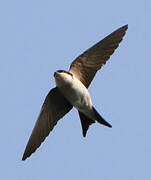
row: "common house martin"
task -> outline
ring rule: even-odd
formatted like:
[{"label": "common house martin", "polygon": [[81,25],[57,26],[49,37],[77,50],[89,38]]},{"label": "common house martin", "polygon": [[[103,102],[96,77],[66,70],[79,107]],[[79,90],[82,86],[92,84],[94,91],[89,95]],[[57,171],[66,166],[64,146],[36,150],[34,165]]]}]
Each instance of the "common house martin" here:
[{"label": "common house martin", "polygon": [[83,134],[84,138],[90,125],[96,122],[111,128],[113,126],[106,121],[104,119],[96,110],[93,105],[90,94],[88,88],[96,73],[103,66],[113,53],[119,45],[123,38],[129,25],[126,25],[113,32],[102,40],[87,50],[82,54],[74,60],[70,66],[69,71],[59,70],[54,73],[55,83],[56,81],[56,87],[50,90],[43,104],[39,115],[33,130],[26,147],[25,151],[23,155],[22,160],[24,160],[36,151],[36,150],[41,144],[49,134],[60,119],[74,107],[78,110],[79,115],[81,122]]}]

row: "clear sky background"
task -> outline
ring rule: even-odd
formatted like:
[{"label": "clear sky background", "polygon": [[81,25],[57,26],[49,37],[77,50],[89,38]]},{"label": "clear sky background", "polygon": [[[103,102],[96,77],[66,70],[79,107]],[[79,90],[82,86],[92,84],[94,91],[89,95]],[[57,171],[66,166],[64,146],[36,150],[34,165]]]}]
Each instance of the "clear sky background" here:
[{"label": "clear sky background", "polygon": [[[1,64],[0,69],[0,102],[1,106],[0,110],[1,118],[0,138],[1,142],[0,147],[0,179],[27,180],[92,180],[134,180],[151,179],[150,171],[151,167],[151,89],[150,83],[151,75],[151,0],[129,0],[125,1],[117,0],[112,1],[104,0],[83,1],[79,0],[73,1],[69,0],[43,1],[36,0],[30,1],[29,0],[23,1],[16,0],[10,1],[6,0],[0,2],[0,60]],[[55,85],[53,74],[55,70],[60,69],[68,70],[70,63],[85,50],[118,28],[126,24],[130,26],[120,46],[112,56],[106,65],[98,72],[89,89],[94,105],[104,118],[113,125],[112,129],[96,124],[90,127],[86,138],[82,138],[82,133],[81,126],[77,111],[74,109],[61,120],[58,123],[54,130],[36,152],[29,158],[25,162],[21,161],[24,150],[46,95]]]}]

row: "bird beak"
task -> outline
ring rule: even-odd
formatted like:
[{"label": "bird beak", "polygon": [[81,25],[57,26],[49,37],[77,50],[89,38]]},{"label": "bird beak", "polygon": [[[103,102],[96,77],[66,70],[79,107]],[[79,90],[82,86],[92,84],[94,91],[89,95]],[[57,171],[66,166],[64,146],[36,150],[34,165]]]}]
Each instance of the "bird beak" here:
[{"label": "bird beak", "polygon": [[56,71],[54,74],[54,78],[56,75]]}]

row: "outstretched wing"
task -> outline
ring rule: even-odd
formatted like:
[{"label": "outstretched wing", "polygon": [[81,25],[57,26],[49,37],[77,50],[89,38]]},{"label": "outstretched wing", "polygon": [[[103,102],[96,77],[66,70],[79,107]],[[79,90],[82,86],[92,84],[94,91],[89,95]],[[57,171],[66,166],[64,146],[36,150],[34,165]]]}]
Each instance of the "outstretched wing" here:
[{"label": "outstretched wing", "polygon": [[57,123],[60,118],[61,118],[72,109],[73,106],[72,106],[60,92],[58,88],[56,88],[58,87],[54,88],[50,91],[45,100],[38,118],[34,128],[30,137],[24,153],[22,160],[24,160],[37,150],[36,149],[41,145],[41,144],[53,129],[54,127]]},{"label": "outstretched wing", "polygon": [[92,47],[90,48],[81,55],[75,59],[72,63],[70,67],[70,72],[74,75],[88,88],[96,73],[106,62],[108,60],[115,50],[119,45],[119,44],[122,40],[124,35],[125,35],[127,28],[128,30],[128,25],[126,25],[118,29],[112,33],[96,44]]}]

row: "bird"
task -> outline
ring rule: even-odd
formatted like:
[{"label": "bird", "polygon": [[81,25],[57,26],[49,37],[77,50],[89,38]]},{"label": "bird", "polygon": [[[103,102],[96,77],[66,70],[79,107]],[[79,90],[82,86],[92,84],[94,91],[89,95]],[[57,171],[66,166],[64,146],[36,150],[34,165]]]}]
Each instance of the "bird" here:
[{"label": "bird", "polygon": [[128,28],[128,25],[124,25],[113,32],[87,50],[79,56],[72,62],[70,66],[69,71],[61,70],[57,70],[54,74],[54,78],[56,83],[56,87],[50,90],[50,91],[46,97],[37,120],[25,149],[22,159],[23,161],[27,158],[36,151],[36,150],[41,144],[53,129],[57,122],[74,107],[78,110],[79,115],[81,122],[83,137],[86,137],[87,129],[88,131],[89,126],[96,122],[101,124],[110,128],[113,126],[105,120],[97,111],[94,107],[91,98],[88,88],[96,73],[107,61],[117,48],[122,40]]}]

